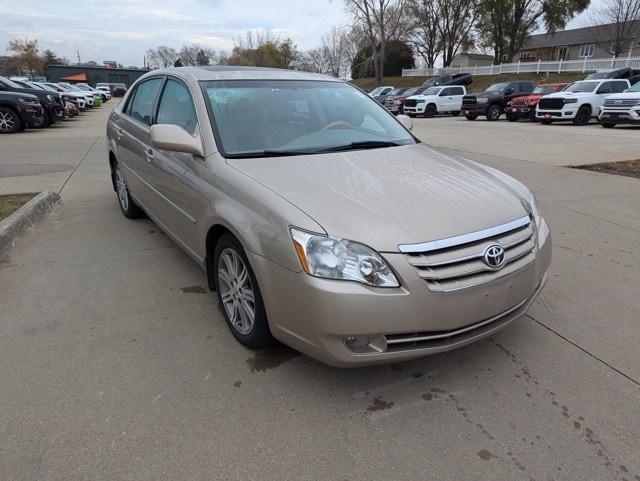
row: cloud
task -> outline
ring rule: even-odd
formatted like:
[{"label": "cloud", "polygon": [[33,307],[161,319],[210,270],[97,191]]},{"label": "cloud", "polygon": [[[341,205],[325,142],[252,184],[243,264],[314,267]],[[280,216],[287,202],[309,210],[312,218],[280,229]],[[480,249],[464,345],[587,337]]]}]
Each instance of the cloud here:
[{"label": "cloud", "polygon": [[159,45],[166,45],[179,49],[182,45],[193,43],[218,50],[228,50],[233,47],[233,40],[248,31],[268,31],[281,38],[290,37],[302,50],[316,47],[321,37],[334,25],[346,25],[342,0],[319,0],[312,2],[297,0],[279,0],[275,2],[263,0],[92,0],[80,2],[76,0],[22,1],[17,8],[14,0],[0,0],[0,50],[13,38],[18,36],[38,39],[41,49],[52,48],[57,54],[74,60],[78,49],[83,60],[115,60],[126,65],[142,65],[146,50]]}]

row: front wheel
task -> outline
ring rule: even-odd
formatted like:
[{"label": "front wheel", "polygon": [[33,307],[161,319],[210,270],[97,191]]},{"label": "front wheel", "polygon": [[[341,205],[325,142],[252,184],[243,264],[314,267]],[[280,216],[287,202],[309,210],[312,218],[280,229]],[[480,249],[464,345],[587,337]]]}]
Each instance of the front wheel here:
[{"label": "front wheel", "polygon": [[478,115],[476,114],[466,114],[465,117],[468,120],[473,121],[477,119]]},{"label": "front wheel", "polygon": [[427,118],[431,118],[434,117],[437,113],[437,107],[433,104],[428,104],[425,110],[425,115]]},{"label": "front wheel", "polygon": [[500,106],[496,104],[489,106],[488,110],[487,111],[486,117],[488,121],[495,121],[499,120],[500,116],[501,116],[502,110]]},{"label": "front wheel", "polygon": [[601,123],[602,127],[607,128],[613,128],[617,125],[614,123]]},{"label": "front wheel", "polygon": [[453,114],[452,115],[455,117],[459,116],[461,112],[459,111],[455,111],[451,113]]},{"label": "front wheel", "polygon": [[516,114],[509,113],[511,114],[507,114],[507,120],[510,122],[516,122],[519,120],[519,116]]},{"label": "front wheel", "polygon": [[263,348],[273,344],[274,340],[269,329],[265,308],[257,280],[253,272],[243,249],[238,240],[229,234],[224,234],[216,244],[214,255],[214,268],[217,297],[222,307],[224,318],[234,337],[242,344],[252,349]]},{"label": "front wheel", "polygon": [[577,126],[583,126],[588,124],[590,120],[591,116],[591,111],[590,107],[586,106],[582,106],[578,111],[572,123]]},{"label": "front wheel", "polygon": [[23,128],[22,123],[18,115],[12,110],[4,107],[0,107],[0,133],[13,133],[17,132]]}]

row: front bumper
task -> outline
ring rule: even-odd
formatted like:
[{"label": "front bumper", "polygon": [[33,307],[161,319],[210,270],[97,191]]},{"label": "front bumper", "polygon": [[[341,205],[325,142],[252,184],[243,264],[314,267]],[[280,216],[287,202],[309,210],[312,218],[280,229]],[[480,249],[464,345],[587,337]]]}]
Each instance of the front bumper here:
[{"label": "front bumper", "polygon": [[543,109],[545,110],[536,109],[536,118],[540,120],[573,120],[576,116],[580,106],[576,104],[569,104],[560,110],[555,110]]},{"label": "front bumper", "polygon": [[467,116],[470,115],[486,115],[488,108],[488,103],[484,104],[464,105],[463,104],[462,109],[463,114]]},{"label": "front bumper", "polygon": [[394,114],[399,114],[403,113],[403,107],[402,105],[392,104],[394,105],[384,104],[385,108],[390,112]]},{"label": "front bumper", "polygon": [[42,107],[38,102],[33,104],[27,104],[19,108],[18,112],[20,116],[21,120],[25,126],[30,127],[40,127],[43,123],[44,120],[43,113],[44,112]]},{"label": "front bumper", "polygon": [[412,107],[404,106],[403,109],[405,114],[409,114],[414,115],[424,114],[426,109],[426,102],[421,102],[423,103],[419,103]]},{"label": "front bumper", "polygon": [[518,106],[514,107],[505,107],[505,114],[510,115],[517,116],[521,118],[529,118],[534,111],[535,113],[535,106]]},{"label": "front bumper", "polygon": [[606,109],[602,110],[598,118],[601,123],[623,124],[640,125],[640,106],[638,106],[627,110],[620,110]]},{"label": "front bumper", "polygon": [[[400,279],[401,287],[390,289],[378,289],[351,282],[321,279],[283,268],[260,256],[249,253],[249,258],[261,288],[272,333],[280,341],[322,362],[339,367],[351,367],[412,359],[457,348],[489,336],[522,316],[543,287],[551,257],[551,238],[545,225],[543,240],[539,238],[535,259],[523,269],[485,284],[452,292],[433,292],[428,289],[424,280],[419,278],[403,253],[382,254]],[[377,348],[377,352],[357,353],[347,347],[346,340],[355,337],[369,337]]]}]

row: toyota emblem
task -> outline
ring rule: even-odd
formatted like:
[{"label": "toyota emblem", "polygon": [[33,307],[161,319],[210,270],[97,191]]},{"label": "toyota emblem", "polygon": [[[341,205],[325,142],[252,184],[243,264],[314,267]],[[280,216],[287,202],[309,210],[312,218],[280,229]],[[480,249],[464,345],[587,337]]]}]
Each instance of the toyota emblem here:
[{"label": "toyota emblem", "polygon": [[483,260],[486,265],[492,269],[500,269],[504,264],[506,260],[506,256],[504,248],[498,244],[492,244],[487,247],[484,252],[483,256]]}]

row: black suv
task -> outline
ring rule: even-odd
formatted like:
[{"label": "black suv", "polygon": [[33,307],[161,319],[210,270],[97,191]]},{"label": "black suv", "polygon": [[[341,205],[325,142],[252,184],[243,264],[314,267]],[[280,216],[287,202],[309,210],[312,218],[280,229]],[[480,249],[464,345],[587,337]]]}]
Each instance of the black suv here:
[{"label": "black suv", "polygon": [[461,85],[468,86],[473,82],[472,75],[468,74],[461,73],[452,75],[448,74],[444,74],[430,78],[423,83],[423,87],[431,87],[444,85],[445,86]]},{"label": "black suv", "polygon": [[0,134],[9,133],[14,133],[29,127],[39,127],[43,121],[43,110],[39,100],[35,95],[25,93],[5,92],[0,92]]},{"label": "black suv", "polygon": [[49,92],[44,90],[30,89],[25,88],[4,77],[0,76],[0,91],[7,92],[12,92],[35,95],[39,100],[43,108],[43,114],[44,120],[41,126],[46,127],[55,122],[57,119],[64,118],[64,107],[60,95],[53,92]]},{"label": "black suv", "polygon": [[513,81],[494,84],[485,91],[468,95],[463,97],[462,106],[462,110],[465,116],[469,120],[475,120],[478,116],[483,115],[490,121],[498,120],[504,111],[506,106],[507,102],[516,97],[530,94],[534,90],[535,86],[534,81]]}]

